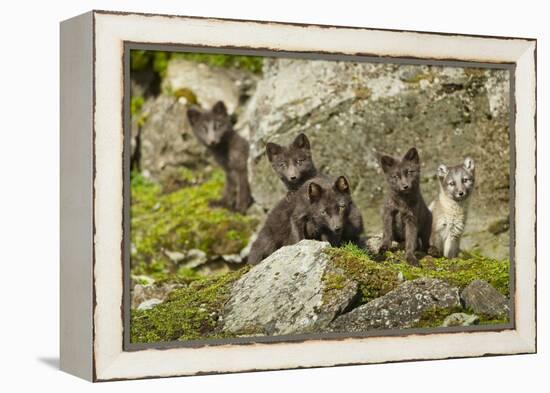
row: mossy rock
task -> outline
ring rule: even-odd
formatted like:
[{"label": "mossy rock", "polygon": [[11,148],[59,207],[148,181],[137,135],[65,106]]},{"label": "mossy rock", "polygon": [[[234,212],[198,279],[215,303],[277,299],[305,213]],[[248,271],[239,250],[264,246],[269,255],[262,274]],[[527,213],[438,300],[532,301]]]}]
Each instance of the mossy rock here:
[{"label": "mossy rock", "polygon": [[222,208],[211,208],[209,202],[219,198],[225,181],[223,172],[216,170],[206,174],[194,172],[183,168],[176,175],[177,179],[171,179],[168,190],[164,190],[162,186],[147,179],[138,173],[133,173],[131,180],[131,232],[132,252],[131,259],[133,275],[148,275],[157,280],[167,279],[171,273],[180,273],[185,277],[190,276],[188,271],[178,271],[164,251],[177,251],[184,252],[191,249],[198,249],[205,252],[208,258],[229,254],[238,254],[246,245],[257,224],[256,219]]},{"label": "mossy rock", "polygon": [[381,261],[367,252],[351,244],[338,248],[331,248],[328,252],[331,257],[332,264],[341,271],[342,277],[337,277],[336,272],[324,277],[327,292],[326,296],[330,296],[330,289],[346,278],[351,278],[359,283],[362,304],[384,295],[398,286],[403,279],[408,280],[425,277],[440,279],[456,287],[461,290],[473,281],[479,279],[486,281],[494,287],[504,296],[509,297],[509,274],[510,262],[506,260],[499,261],[471,253],[462,253],[459,258],[450,259],[427,256],[419,259],[420,266],[416,267],[407,264],[402,251],[387,252]]},{"label": "mossy rock", "polygon": [[241,277],[249,269],[246,267],[239,270],[215,277],[197,279],[184,288],[173,290],[165,302],[149,310],[131,310],[131,343],[149,343],[216,338],[224,338],[227,334],[222,332],[218,325],[220,312],[229,298],[231,287],[234,281]]}]

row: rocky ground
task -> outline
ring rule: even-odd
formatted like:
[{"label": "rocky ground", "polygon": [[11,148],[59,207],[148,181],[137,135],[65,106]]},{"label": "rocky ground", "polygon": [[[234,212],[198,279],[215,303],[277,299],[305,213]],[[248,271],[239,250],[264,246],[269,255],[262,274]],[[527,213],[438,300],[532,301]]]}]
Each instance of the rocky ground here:
[{"label": "rocky ground", "polygon": [[[160,56],[137,58],[132,69],[132,136],[131,215],[132,313],[131,334],[133,343],[258,335],[279,335],[328,331],[360,331],[378,329],[448,326],[506,322],[508,317],[509,247],[508,206],[508,75],[502,71],[315,61],[214,56]],[[476,161],[477,184],[460,258],[448,260],[423,257],[419,269],[403,263],[399,249],[375,259],[381,226],[379,213],[384,181],[376,160],[380,152],[400,154],[413,144],[419,148],[423,162],[423,190],[428,201],[437,193],[434,172],[440,160],[453,165],[469,153]],[[267,211],[284,192],[263,154],[267,141],[286,143],[304,131],[312,141],[314,158],[321,171],[336,175],[344,173],[351,179],[354,199],[362,211],[369,240],[368,251],[349,247],[334,249],[323,243],[307,241],[282,249],[251,270],[245,263],[249,247]],[[190,104],[209,106],[222,97],[235,120],[237,130],[251,142],[250,177],[255,203],[245,215],[208,207],[208,202],[219,197],[225,177],[192,134],[184,112]]]},{"label": "rocky ground", "polygon": [[475,255],[450,260],[425,257],[420,260],[421,267],[412,267],[403,261],[401,252],[388,252],[381,261],[371,257],[369,252],[355,247],[331,248],[328,243],[303,239],[299,244],[281,248],[258,265],[251,268],[244,267],[236,271],[207,278],[198,278],[173,289],[164,302],[148,307],[152,302],[132,312],[131,337],[133,342],[152,342],[216,338],[282,335],[328,332],[362,332],[384,329],[399,329],[507,323],[509,319],[509,262],[492,260]]}]

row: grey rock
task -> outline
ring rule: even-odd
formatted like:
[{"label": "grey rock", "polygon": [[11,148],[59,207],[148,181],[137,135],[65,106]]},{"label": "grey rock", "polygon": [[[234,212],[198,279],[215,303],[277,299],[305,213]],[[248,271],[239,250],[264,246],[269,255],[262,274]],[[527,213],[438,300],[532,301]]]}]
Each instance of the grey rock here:
[{"label": "grey rock", "polygon": [[329,324],[337,314],[343,311],[357,295],[357,284],[346,282],[341,290],[331,291],[330,299],[326,300],[323,295],[324,291],[323,275],[330,269],[327,255],[323,252],[331,245],[327,243],[310,240],[303,240],[295,245],[283,247],[254,267],[237,281],[232,288],[231,295],[223,313],[224,331],[239,335],[257,334],[264,335],[277,335],[306,333],[321,330]]},{"label": "grey rock", "polygon": [[152,284],[146,285],[136,284],[132,290],[131,295],[131,307],[135,309],[139,307],[140,305],[145,304],[143,308],[155,302],[148,302],[152,300],[163,302],[173,290],[177,288],[180,288],[184,285],[172,283],[163,283],[161,284]]},{"label": "grey rock", "polygon": [[149,310],[153,308],[157,305],[162,303],[164,301],[163,300],[155,298],[151,298],[151,299],[146,300],[139,304],[137,308],[137,310],[143,311],[144,310]]},{"label": "grey rock", "polygon": [[163,89],[174,92],[183,89],[188,89],[194,93],[200,105],[205,108],[210,108],[219,100],[223,101],[228,109],[229,113],[233,113],[239,104],[240,89],[236,82],[235,75],[222,68],[214,67],[202,63],[175,58],[169,61],[163,83]]},{"label": "grey rock", "polygon": [[222,259],[228,263],[239,264],[243,262],[243,259],[240,254],[230,254],[226,255],[222,255]]},{"label": "grey rock", "polygon": [[135,283],[138,282],[144,285],[152,285],[155,281],[152,277],[145,275],[132,275],[131,277],[133,282]]},{"label": "grey rock", "polygon": [[463,289],[461,296],[465,308],[470,309],[477,314],[485,315],[491,317],[504,316],[509,313],[509,300],[488,283],[482,280],[475,280]]},{"label": "grey rock", "polygon": [[[371,254],[376,255],[379,253],[380,247],[382,243],[382,234],[378,234],[368,237],[365,243],[367,249]],[[399,244],[397,242],[393,241],[390,248],[390,251],[394,251],[398,249],[399,248]]]},{"label": "grey rock", "polygon": [[335,319],[330,325],[330,330],[344,332],[361,332],[376,329],[386,329],[409,328],[419,321],[424,312],[436,308],[446,309],[460,306],[458,289],[438,279],[426,278],[422,278],[405,282],[382,297],[373,300]]},{"label": "grey rock", "polygon": [[[205,148],[201,146],[193,134],[187,119],[186,112],[187,107],[171,96],[160,95],[155,98],[147,100],[143,106],[139,117],[145,120],[136,120],[132,122],[132,152],[141,170],[149,174],[154,180],[161,180],[180,166],[185,166],[191,168],[202,168],[210,162]],[[135,149],[139,148],[139,152]]]},{"label": "grey rock", "polygon": [[207,256],[205,252],[201,250],[197,249],[191,249],[186,252],[184,259],[181,261],[181,265],[190,268],[195,268],[202,265],[207,262]]},{"label": "grey rock", "polygon": [[508,202],[502,190],[508,189],[509,181],[501,169],[509,165],[508,144],[509,72],[501,70],[487,70],[424,66],[401,66],[397,65],[287,59],[265,59],[262,76],[239,121],[250,135],[250,178],[254,199],[263,208],[271,208],[285,193],[284,186],[276,177],[265,155],[265,145],[269,142],[288,144],[301,132],[305,132],[311,141],[314,160],[320,170],[334,176],[345,174],[351,181],[354,200],[362,212],[369,236],[381,232],[380,208],[384,193],[384,180],[377,158],[380,153],[403,154],[411,145],[419,148],[422,164],[422,190],[428,204],[438,193],[435,171],[441,160],[453,164],[462,162],[466,154],[471,154],[479,165],[477,191],[471,201],[469,219],[462,248],[476,247],[486,255],[496,258],[508,258],[508,236],[484,236],[488,221],[508,213]]},{"label": "grey rock", "polygon": [[165,253],[172,262],[177,263],[178,263],[184,260],[186,256],[184,253],[177,251],[170,251],[166,250]]},{"label": "grey rock", "polygon": [[476,315],[469,314],[463,313],[453,313],[445,318],[442,324],[442,327],[462,326],[466,326],[477,325],[481,319]]}]

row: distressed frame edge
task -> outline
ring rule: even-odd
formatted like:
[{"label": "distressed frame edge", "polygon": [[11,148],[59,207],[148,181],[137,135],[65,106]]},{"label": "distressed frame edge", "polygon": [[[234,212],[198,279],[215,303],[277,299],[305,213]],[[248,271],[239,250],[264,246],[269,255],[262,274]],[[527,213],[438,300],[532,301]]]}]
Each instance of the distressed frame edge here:
[{"label": "distressed frame edge", "polygon": [[89,381],[95,380],[93,344],[93,236],[93,106],[94,96],[92,87],[94,78],[93,61],[94,44],[93,27],[94,12],[90,11],[60,23],[60,168],[60,282],[59,349],[61,370]]},{"label": "distressed frame edge", "polygon": [[[130,182],[129,158],[130,114],[128,109],[130,102],[130,67],[129,58],[131,50],[169,51],[185,53],[221,53],[225,54],[288,58],[310,60],[337,61],[346,61],[364,63],[378,63],[412,65],[432,65],[438,67],[475,67],[508,71],[510,75],[510,103],[515,105],[515,77],[516,63],[483,63],[470,61],[418,59],[395,57],[373,57],[362,55],[344,55],[337,53],[295,52],[242,49],[221,47],[191,46],[185,44],[145,43],[124,40],[123,45],[123,130],[124,134],[123,173],[124,178],[123,187],[124,200],[123,205],[123,243],[122,247],[124,284],[123,301],[123,351],[129,352],[150,349],[164,350],[179,348],[197,348],[210,346],[290,343],[295,344],[307,341],[353,339],[438,334],[446,334],[468,332],[497,332],[515,329],[515,304],[510,308],[510,322],[496,325],[479,325],[463,327],[429,328],[414,328],[399,330],[374,330],[358,333],[326,333],[237,338],[158,342],[159,343],[131,343],[130,338],[130,276],[126,273],[130,268],[129,242],[130,219],[130,192],[127,186]],[[514,221],[510,219],[510,291],[511,297],[515,298],[515,255],[514,251],[515,229]],[[515,139],[515,113],[512,109],[509,121],[509,136],[511,141]],[[510,186],[510,217],[515,210],[515,185],[513,182]],[[514,173],[516,166],[515,148],[510,148],[510,171]]]},{"label": "distressed frame edge", "polygon": [[[521,341],[523,345],[523,350],[510,353],[531,353],[536,352],[536,312],[534,318],[535,325],[533,327],[535,332],[525,332],[521,329],[525,335],[521,335],[518,337]],[[98,379],[95,375],[93,379],[98,381],[111,380],[134,378],[144,378],[168,376],[191,375],[203,374],[205,372],[197,372],[188,374],[184,373],[178,373],[166,375],[160,375],[125,377],[118,378],[116,377],[109,377],[107,372],[104,375],[103,371],[108,371],[107,369],[102,369]],[[449,356],[430,356],[427,358],[417,358],[411,359],[403,358],[400,360],[393,360],[396,361],[423,360],[449,358]],[[536,90],[536,40],[529,40],[534,42],[532,50],[535,54],[534,73],[535,84],[534,87]],[[502,352],[500,353],[496,353],[476,355],[470,355],[456,356],[459,357],[465,357],[507,354]],[[253,371],[255,370],[242,370],[234,371],[229,370],[225,371],[218,371],[212,373],[232,372]],[[536,122],[533,129],[535,140],[535,154],[536,152]],[[355,364],[378,363],[380,362],[362,362],[358,363],[344,363],[347,364]],[[116,358],[112,359],[112,365],[123,359]],[[534,115],[536,120],[536,98],[535,96],[534,105]],[[279,367],[274,369],[295,368],[301,368],[294,366],[288,367]],[[323,367],[325,366],[313,365],[312,364],[304,367]],[[535,185],[536,187],[536,161],[535,163]],[[325,365],[328,366],[336,366],[340,364]],[[535,264],[536,262],[536,248],[535,250]],[[535,196],[535,209],[536,207],[536,194]],[[536,268],[535,270],[535,281],[536,279]],[[279,24],[284,25],[284,23],[276,23]],[[533,300],[536,300],[536,294]],[[536,223],[536,215],[534,218]],[[530,59],[533,59],[532,54]],[[536,230],[534,234],[536,237]],[[269,367],[264,370],[270,369]]]}]

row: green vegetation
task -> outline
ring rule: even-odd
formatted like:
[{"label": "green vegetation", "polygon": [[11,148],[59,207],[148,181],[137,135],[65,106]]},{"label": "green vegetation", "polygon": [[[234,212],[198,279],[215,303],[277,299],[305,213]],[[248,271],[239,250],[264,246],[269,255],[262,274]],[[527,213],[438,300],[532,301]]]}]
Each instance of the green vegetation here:
[{"label": "green vegetation", "polygon": [[131,115],[134,116],[138,115],[141,110],[144,103],[144,98],[141,96],[133,96],[131,99],[131,105],[130,103],[131,111]]},{"label": "green vegetation", "polygon": [[132,309],[130,329],[131,343],[153,343],[180,340],[187,340],[217,338],[223,338],[224,334],[218,326],[219,313],[229,299],[231,284],[247,271],[247,267],[237,271],[209,278],[200,278],[193,281],[186,287],[174,290],[165,302],[149,310],[140,311]]},{"label": "green vegetation", "polygon": [[187,279],[194,274],[188,269],[178,269],[168,257],[165,251],[175,251],[184,252],[191,249],[203,250],[209,257],[237,253],[245,247],[252,232],[257,224],[254,219],[222,208],[209,207],[209,202],[219,198],[224,182],[224,173],[218,170],[205,174],[199,174],[182,167],[171,181],[172,186],[165,193],[160,185],[147,179],[137,172],[131,174],[131,209],[132,275],[146,275],[158,281],[170,278]]},{"label": "green vegetation", "polygon": [[191,61],[195,61],[217,67],[242,69],[255,74],[261,74],[262,70],[262,57],[219,54],[187,53],[168,52],[162,51],[132,50],[130,56],[131,56],[130,65],[131,71],[136,72],[151,68],[161,79],[165,76],[169,60],[173,58],[180,58]]},{"label": "green vegetation", "polygon": [[[402,251],[392,252],[387,252],[383,261],[378,261],[367,252],[351,244],[338,248],[330,248],[329,254],[335,267],[341,271],[343,277],[347,277],[358,282],[362,296],[361,303],[365,303],[394,289],[400,282],[397,275],[402,274],[404,279],[411,280],[422,277],[438,278],[462,289],[476,279],[485,280],[496,288],[499,292],[508,297],[509,293],[509,260],[498,261],[476,254],[463,252],[459,258],[450,259],[427,256],[419,260],[421,266],[415,267],[407,264]],[[333,282],[339,282],[336,277],[325,275],[324,279],[326,288],[329,292]]]},{"label": "green vegetation", "polygon": [[454,313],[476,314],[479,318],[479,325],[488,325],[505,324],[509,322],[508,318],[504,317],[492,317],[490,316],[477,314],[471,310],[455,307],[457,308],[435,308],[430,310],[424,311],[418,323],[417,323],[412,327],[419,328],[430,328],[441,327],[446,317]]},{"label": "green vegetation", "polygon": [[382,296],[396,287],[399,283],[396,269],[392,266],[374,261],[365,251],[352,244],[348,244],[340,248],[331,248],[328,252],[330,256],[334,267],[342,274],[338,278],[338,273],[331,272],[323,277],[325,288],[324,296],[330,296],[330,291],[337,289],[334,284],[342,281],[342,284],[349,279],[353,280],[359,283],[359,289],[362,295],[360,301],[362,304],[378,297]]},{"label": "green vegetation", "polygon": [[419,328],[430,328],[441,327],[446,317],[454,313],[466,312],[461,308],[457,307],[453,308],[440,308],[434,307],[433,309],[427,310],[423,312],[421,317],[419,321],[412,327]]}]

